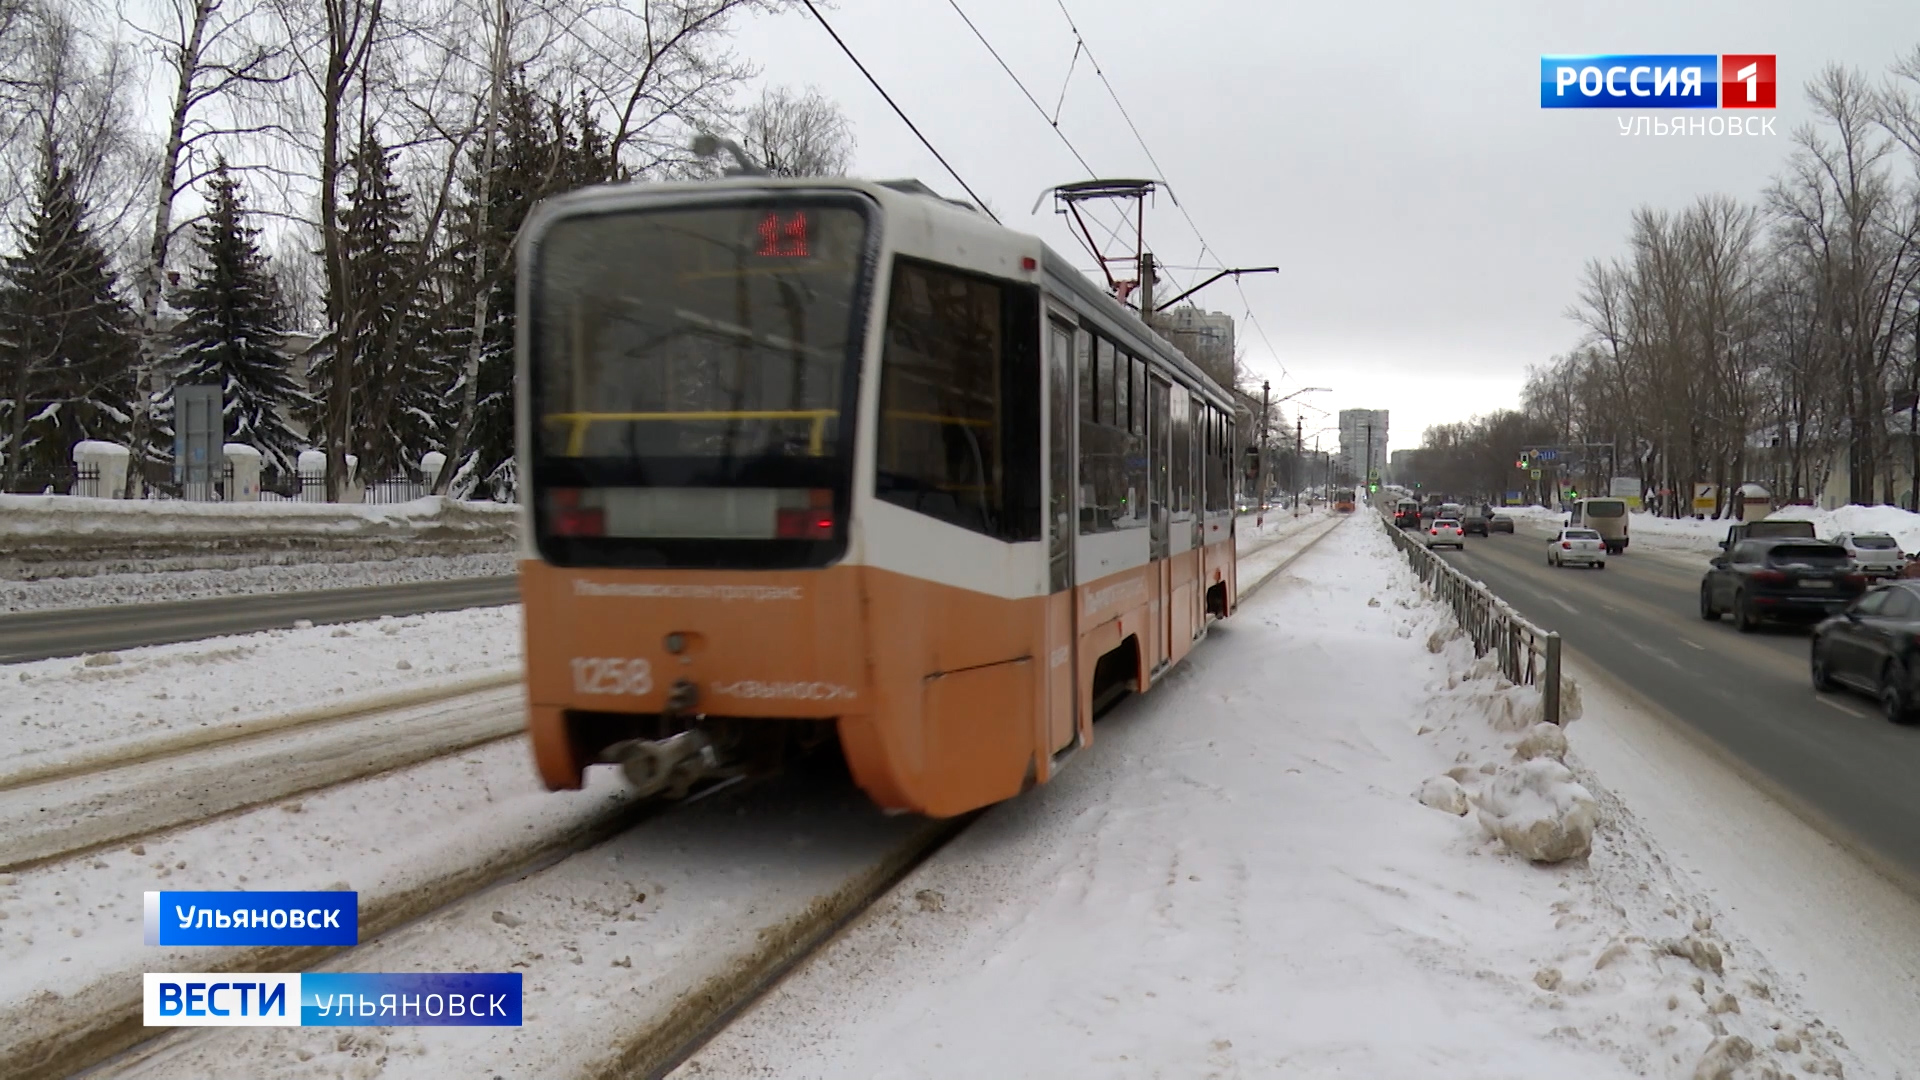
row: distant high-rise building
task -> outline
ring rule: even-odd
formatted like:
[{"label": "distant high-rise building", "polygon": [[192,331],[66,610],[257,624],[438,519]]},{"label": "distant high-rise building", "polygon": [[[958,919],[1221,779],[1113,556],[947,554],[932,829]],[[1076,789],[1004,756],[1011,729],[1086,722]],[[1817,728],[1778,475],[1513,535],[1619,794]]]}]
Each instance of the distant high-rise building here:
[{"label": "distant high-rise building", "polygon": [[1388,470],[1388,410],[1348,409],[1338,413],[1340,452],[1337,467],[1360,482],[1365,482],[1369,467],[1382,475]]},{"label": "distant high-rise building", "polygon": [[1191,305],[1153,312],[1150,323],[1165,338],[1224,388],[1232,389],[1234,383],[1235,327],[1233,317],[1224,313],[1208,312]]}]

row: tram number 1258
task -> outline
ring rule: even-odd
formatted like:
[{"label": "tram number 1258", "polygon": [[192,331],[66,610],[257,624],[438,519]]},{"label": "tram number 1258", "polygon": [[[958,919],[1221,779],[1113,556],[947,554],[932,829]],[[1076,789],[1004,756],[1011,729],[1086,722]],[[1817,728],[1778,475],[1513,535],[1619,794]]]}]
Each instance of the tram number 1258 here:
[{"label": "tram number 1258", "polygon": [[575,691],[582,694],[641,695],[652,691],[652,681],[649,660],[638,658],[573,658],[571,662]]}]

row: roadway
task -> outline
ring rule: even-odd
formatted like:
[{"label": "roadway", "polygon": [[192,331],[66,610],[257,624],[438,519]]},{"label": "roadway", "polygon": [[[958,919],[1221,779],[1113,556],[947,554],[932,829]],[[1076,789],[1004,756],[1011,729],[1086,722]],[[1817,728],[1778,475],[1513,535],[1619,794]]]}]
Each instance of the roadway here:
[{"label": "roadway", "polygon": [[472,578],[296,592],[246,594],[200,599],[0,614],[0,663],[13,663],[291,627],[301,619],[316,625],[519,603],[516,574]]},{"label": "roadway", "polygon": [[1911,885],[1920,878],[1920,726],[1894,726],[1863,696],[1815,693],[1810,685],[1807,629],[1780,626],[1740,635],[1726,618],[1716,625],[1699,618],[1698,591],[1708,556],[1634,549],[1609,559],[1605,570],[1549,568],[1545,563],[1547,536],[1519,522],[1517,534],[1467,538],[1465,551],[1439,553],[1468,576],[1479,580],[1537,624],[1558,633],[1574,659],[1634,689],[1665,721],[1704,741],[1835,839],[1861,850]]}]

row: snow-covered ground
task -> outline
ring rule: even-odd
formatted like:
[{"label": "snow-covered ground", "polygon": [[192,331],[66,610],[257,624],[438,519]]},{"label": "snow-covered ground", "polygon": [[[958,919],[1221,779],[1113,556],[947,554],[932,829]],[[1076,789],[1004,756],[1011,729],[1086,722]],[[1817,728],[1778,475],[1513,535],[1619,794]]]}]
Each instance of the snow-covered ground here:
[{"label": "snow-covered ground", "polygon": [[363,560],[428,555],[460,555],[512,552],[519,532],[516,506],[431,497],[394,504],[338,504],[287,502],[231,503],[99,499],[52,496],[0,495],[0,578],[25,580],[286,564],[289,554]]},{"label": "snow-covered ground", "polygon": [[[83,577],[59,577],[36,580],[0,580],[0,613],[196,599],[247,594],[288,592],[474,578],[515,573],[518,558],[510,553],[404,557],[370,562],[352,552],[303,552],[264,554],[258,564],[222,569],[188,569],[154,572],[109,573]],[[330,555],[340,561],[323,561]]]},{"label": "snow-covered ground", "polygon": [[1589,776],[1600,819],[1591,859],[1546,866],[1527,863],[1490,838],[1477,813],[1456,816],[1414,798],[1448,772],[1483,804],[1500,776],[1520,775],[1512,753],[1538,699],[1489,675],[1418,588],[1377,525],[1365,518],[1327,538],[1230,622],[1171,684],[1102,723],[1090,756],[1053,783],[989,813],[675,1074],[690,1077],[1152,1076],[1603,1077],[1740,1078],[1874,1074],[1807,1007],[1701,886],[1677,874],[1633,814]]},{"label": "snow-covered ground", "polygon": [[[1537,695],[1488,671],[1418,585],[1374,518],[1358,513],[1285,569],[1152,693],[1116,709],[1058,780],[991,810],[675,1074],[687,1077],[1207,1076],[1616,1077],[1728,1080],[1904,1075],[1883,1030],[1850,1045],[1823,1022],[1822,997],[1847,971],[1802,978],[1822,950],[1802,941],[1788,970],[1747,935],[1745,893],[1770,884],[1686,869],[1580,758],[1587,719],[1570,725],[1571,754],[1537,728]],[[903,835],[908,821],[865,812],[839,792],[825,814],[783,806],[677,814],[442,911],[327,963],[338,970],[524,970],[528,1025],[519,1029],[179,1032],[106,1071],[144,1076],[546,1077],[600,1069],[646,1018],[663,1015]],[[137,948],[138,894],[153,887],[358,888],[378,907],[438,881],[473,880],[469,864],[508,866],[534,838],[578,828],[620,807],[620,781],[608,774],[571,796],[542,793],[517,739],[0,880],[0,1058],[81,1018],[107,1024],[142,970],[205,970],[208,955]],[[236,639],[263,660],[328,670],[299,692],[311,698],[430,639],[463,645],[477,639],[421,617],[335,639],[330,628]],[[1488,834],[1495,809],[1515,827],[1596,824],[1590,859],[1533,865]],[[1879,1014],[1850,1010],[1848,1022],[1911,1017],[1917,992],[1879,967]],[[1303,520],[1242,541],[1295,552],[1319,531]],[[120,667],[51,660],[71,677]],[[1581,687],[1589,715],[1606,702],[1604,690]],[[162,665],[141,676],[150,688],[179,673]],[[1530,794],[1509,790],[1529,775],[1550,781]],[[1463,815],[1435,807],[1473,796]]]},{"label": "snow-covered ground", "polygon": [[65,496],[0,494],[0,540],[17,542],[62,541],[76,538],[115,539],[156,532],[222,538],[239,533],[297,536],[328,534],[364,536],[441,531],[495,531],[516,525],[518,509],[516,505],[456,500],[433,496],[392,504],[365,504],[283,501],[222,503],[169,500],[117,500]]},{"label": "snow-covered ground", "polygon": [[513,605],[213,638],[192,642],[0,666],[0,743],[10,750],[1,772],[12,775],[53,759],[173,737],[184,731],[245,727],[284,713],[381,697],[403,689],[460,681],[463,677],[517,670],[522,661],[520,608]]},{"label": "snow-covered ground", "polygon": [[[552,843],[620,812],[632,796],[616,773],[595,775],[581,792],[547,793],[534,774],[524,740],[511,740],[96,854],[0,877],[0,1031],[0,1063],[21,1058],[35,1043],[65,1043],[138,1014],[141,971],[208,971],[233,962],[234,950],[142,948],[142,892],[154,889],[356,890],[363,923],[391,923],[393,911],[412,916],[459,896]],[[234,1067],[225,1063],[180,1075],[246,1077],[282,1075],[281,1064]]]}]

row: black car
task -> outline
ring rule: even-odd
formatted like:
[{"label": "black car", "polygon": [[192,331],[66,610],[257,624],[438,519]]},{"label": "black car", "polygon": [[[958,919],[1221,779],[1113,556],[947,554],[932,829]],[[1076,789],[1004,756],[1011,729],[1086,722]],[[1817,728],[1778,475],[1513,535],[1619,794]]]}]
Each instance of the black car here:
[{"label": "black car", "polygon": [[1815,628],[1810,651],[1812,683],[1817,691],[1831,691],[1845,687],[1871,694],[1879,701],[1887,718],[1897,723],[1913,722],[1916,697],[1915,674],[1920,671],[1920,581],[1900,581],[1875,588]]},{"label": "black car", "polygon": [[1747,540],[1737,542],[1727,554],[1715,558],[1701,584],[1700,613],[1705,620],[1717,621],[1724,612],[1733,614],[1736,628],[1749,633],[1763,620],[1816,620],[1836,613],[1865,591],[1866,577],[1855,573],[1845,548],[1829,543],[1785,539]]}]

